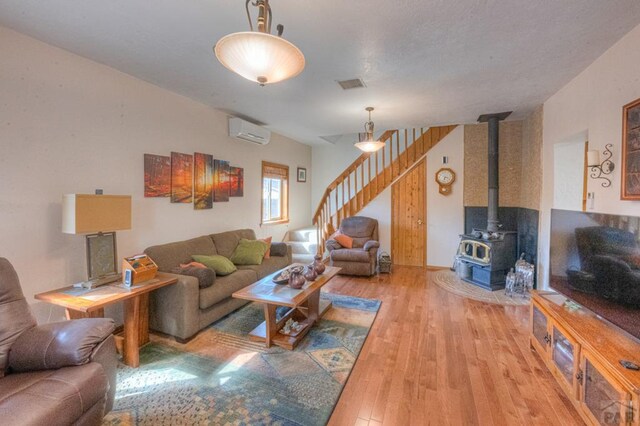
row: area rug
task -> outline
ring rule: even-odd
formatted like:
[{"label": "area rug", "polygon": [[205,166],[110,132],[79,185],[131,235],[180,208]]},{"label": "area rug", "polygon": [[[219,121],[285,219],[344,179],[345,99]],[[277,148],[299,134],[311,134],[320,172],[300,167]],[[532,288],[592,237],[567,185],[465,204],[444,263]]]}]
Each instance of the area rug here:
[{"label": "area rug", "polygon": [[331,300],[333,305],[293,352],[276,347],[266,349],[263,344],[248,340],[247,333],[264,320],[262,305],[252,303],[231,314],[199,333],[197,337],[186,344],[180,344],[169,339],[153,336],[152,342],[141,349],[141,366],[136,369],[120,364],[118,368],[117,390],[114,409],[104,420],[105,425],[244,425],[264,424],[285,425],[324,425],[329,418],[368,334],[380,306],[380,301],[323,293],[322,298]]},{"label": "area rug", "polygon": [[440,287],[451,293],[475,300],[495,304],[520,306],[521,305],[529,305],[530,301],[529,298],[524,298],[518,295],[510,296],[506,295],[504,290],[489,291],[464,281],[457,276],[455,272],[447,269],[435,271],[433,277],[433,281]]}]

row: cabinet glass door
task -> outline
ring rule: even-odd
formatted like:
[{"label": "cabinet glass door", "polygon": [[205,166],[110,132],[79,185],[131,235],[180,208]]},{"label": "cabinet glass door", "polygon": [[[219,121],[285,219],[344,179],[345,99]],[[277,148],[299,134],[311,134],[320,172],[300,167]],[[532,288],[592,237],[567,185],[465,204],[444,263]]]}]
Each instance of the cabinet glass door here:
[{"label": "cabinet glass door", "polygon": [[572,386],[575,373],[575,357],[576,355],[574,346],[560,330],[554,326],[552,336],[553,340],[552,349],[552,359],[558,370],[566,380],[570,386]]},{"label": "cabinet glass door", "polygon": [[605,425],[623,425],[627,424],[627,418],[629,411],[630,396],[623,391],[620,387],[613,382],[607,379],[589,359],[585,357],[582,364],[584,377],[583,380],[582,403],[594,420],[600,424]]},{"label": "cabinet glass door", "polygon": [[544,313],[534,304],[532,307],[533,311],[532,316],[532,333],[537,341],[543,348],[547,348],[548,332],[548,320]]}]

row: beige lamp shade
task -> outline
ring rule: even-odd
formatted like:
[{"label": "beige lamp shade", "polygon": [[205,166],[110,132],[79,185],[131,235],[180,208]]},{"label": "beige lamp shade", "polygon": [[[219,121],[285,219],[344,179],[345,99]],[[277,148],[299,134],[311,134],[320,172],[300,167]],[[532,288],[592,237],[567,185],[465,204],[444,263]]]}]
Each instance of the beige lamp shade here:
[{"label": "beige lamp shade", "polygon": [[220,39],[214,47],[215,54],[219,61],[228,69],[247,79],[264,85],[279,82],[294,77],[303,71],[305,64],[305,58],[301,51],[293,44],[281,37],[262,32],[250,31],[230,34]]},{"label": "beige lamp shade", "polygon": [[125,195],[104,195],[82,194],[64,194],[62,204],[62,232],[69,234],[87,234],[131,229],[131,196]]}]

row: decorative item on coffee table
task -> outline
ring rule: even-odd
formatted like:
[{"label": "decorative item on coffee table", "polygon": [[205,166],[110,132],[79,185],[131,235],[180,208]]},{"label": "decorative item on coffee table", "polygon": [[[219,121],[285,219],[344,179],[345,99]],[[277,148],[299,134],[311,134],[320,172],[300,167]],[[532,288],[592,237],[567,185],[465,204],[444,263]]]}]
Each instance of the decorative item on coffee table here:
[{"label": "decorative item on coffee table", "polygon": [[302,268],[293,268],[290,273],[288,284],[292,289],[300,289],[304,286],[305,282],[305,277],[303,276],[303,272]]},{"label": "decorative item on coffee table", "polygon": [[314,257],[314,261],[313,263],[315,270],[318,275],[321,275],[325,272],[326,266],[322,260],[322,255],[318,254]]},{"label": "decorative item on coffee table", "polygon": [[306,281],[315,281],[318,275],[315,269],[315,265],[312,263],[306,267],[304,274],[304,277]]}]

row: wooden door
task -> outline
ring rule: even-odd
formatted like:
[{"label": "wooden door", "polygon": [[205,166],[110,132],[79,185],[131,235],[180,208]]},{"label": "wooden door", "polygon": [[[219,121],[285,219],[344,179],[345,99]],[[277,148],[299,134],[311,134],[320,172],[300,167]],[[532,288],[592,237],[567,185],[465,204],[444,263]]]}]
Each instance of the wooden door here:
[{"label": "wooden door", "polygon": [[392,185],[392,230],[391,234],[392,242],[391,255],[394,264],[412,266],[425,266],[426,260],[426,164],[424,158],[408,172],[402,178]]}]

